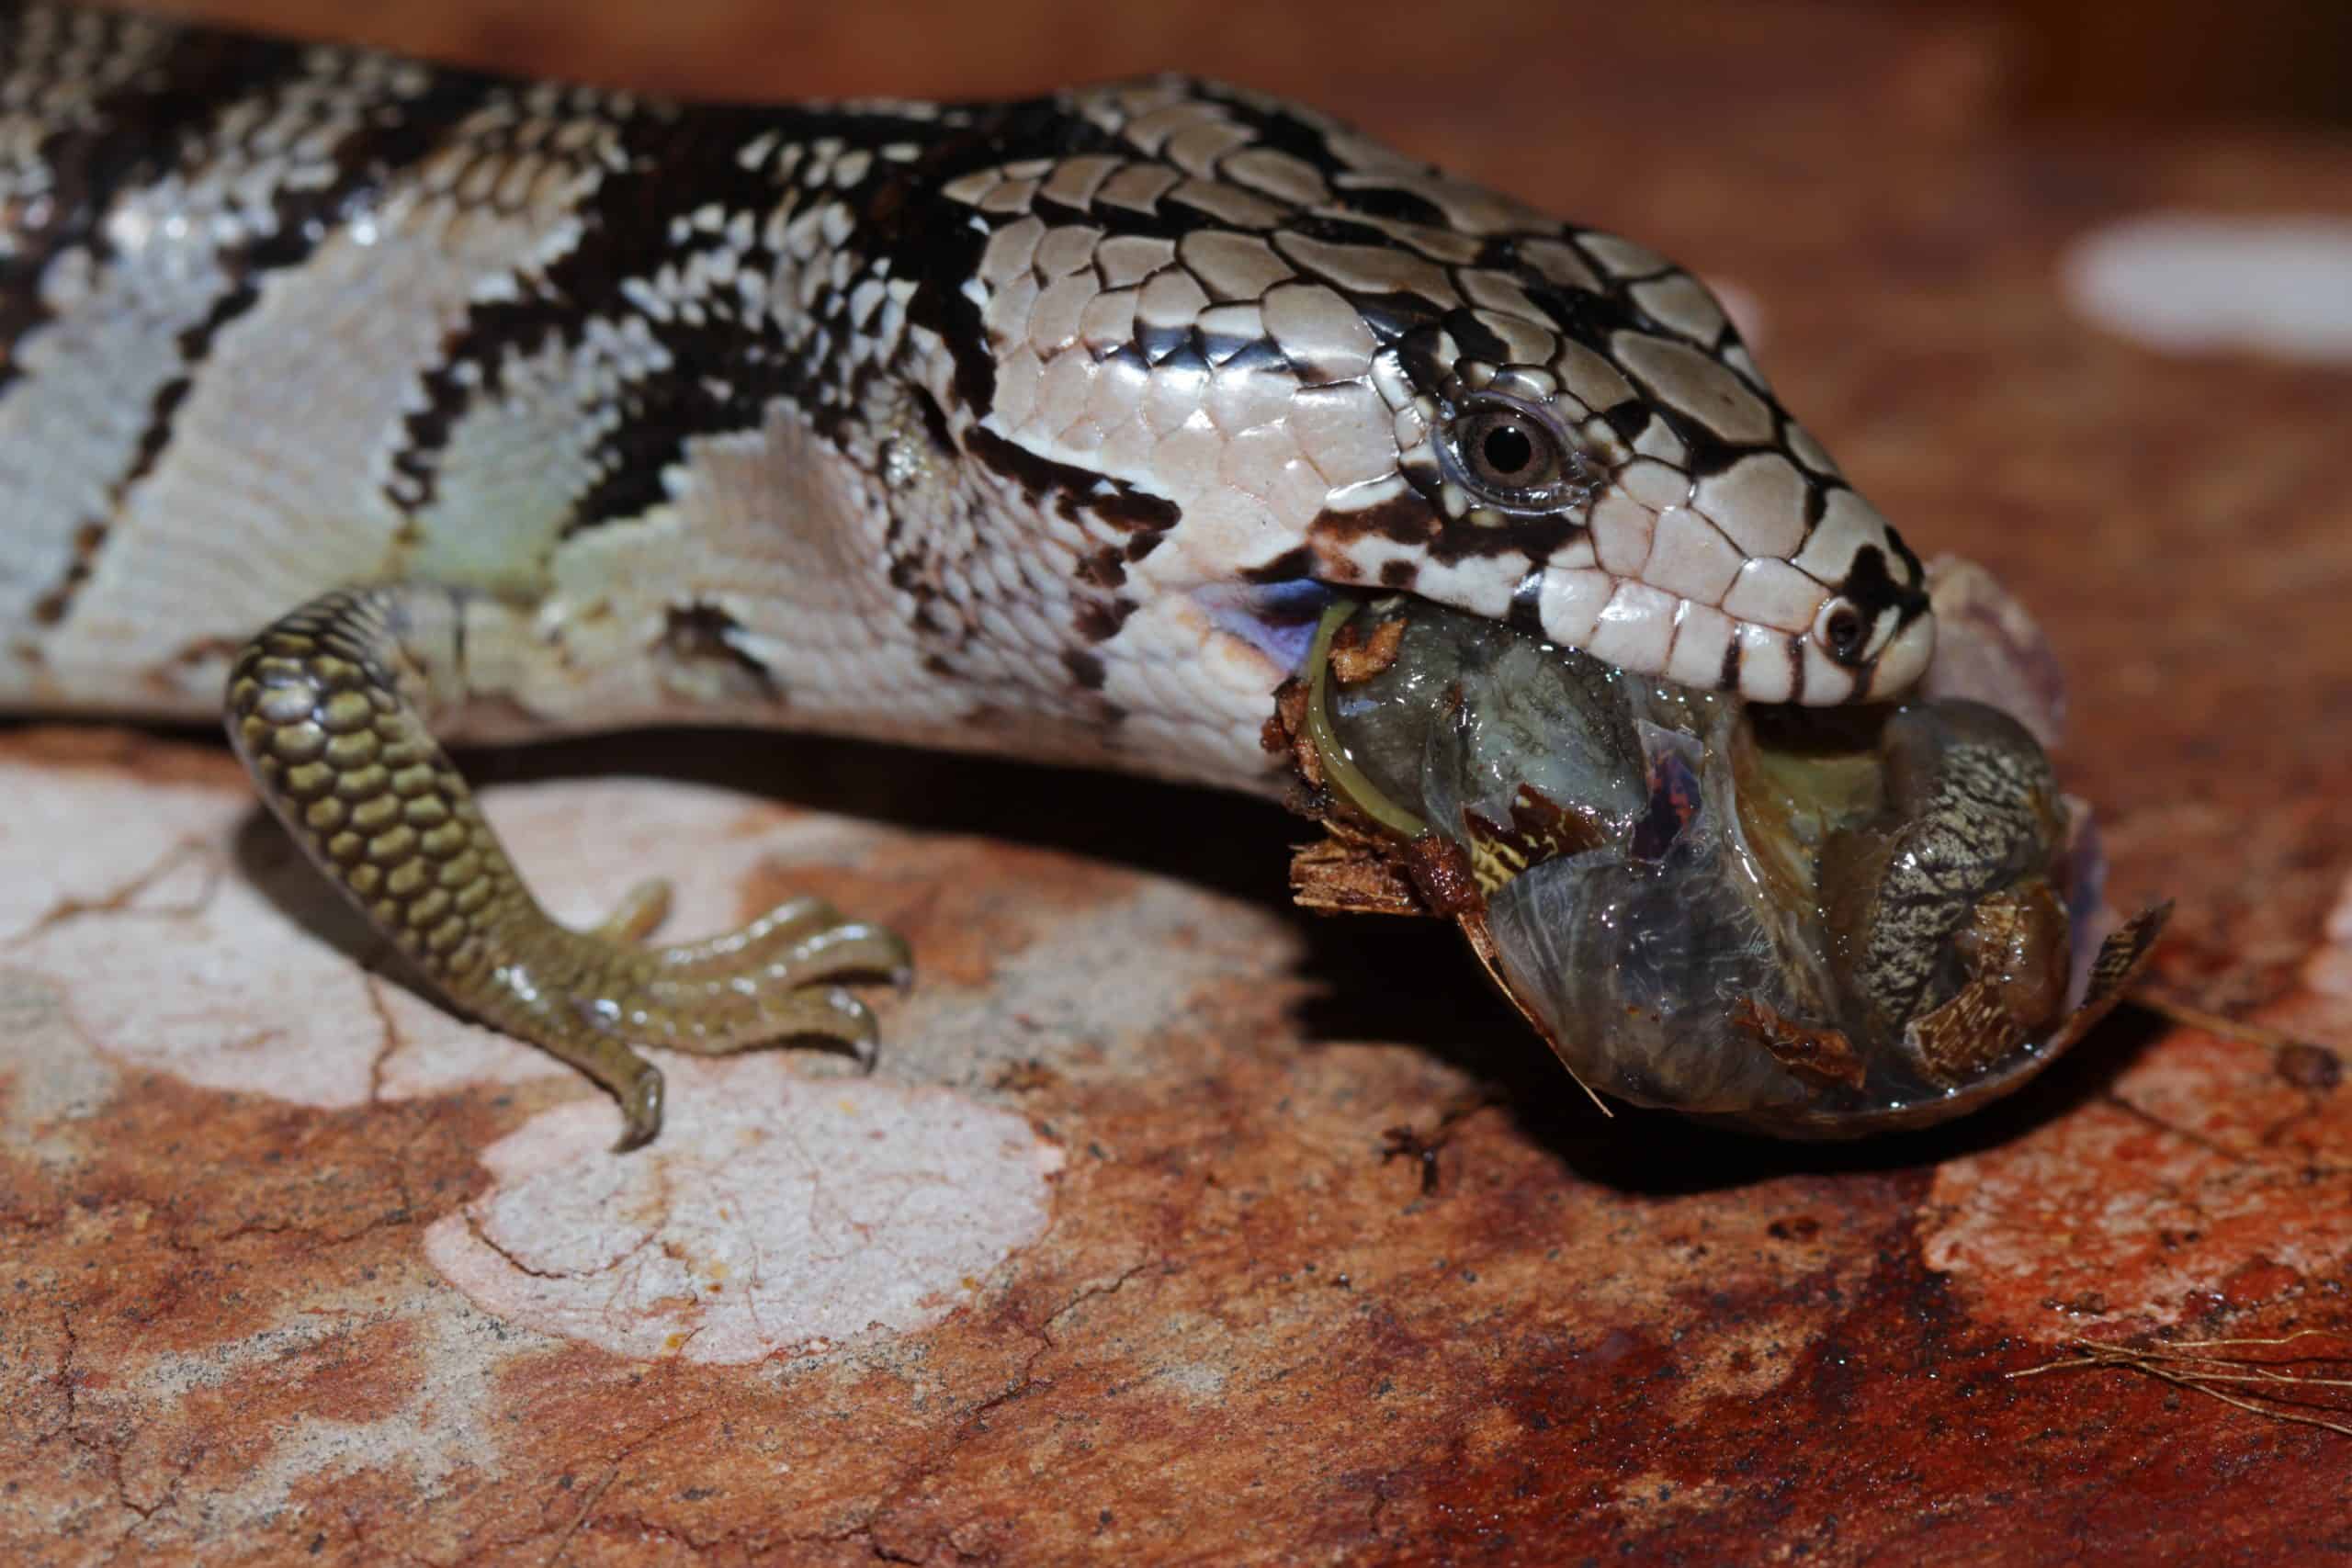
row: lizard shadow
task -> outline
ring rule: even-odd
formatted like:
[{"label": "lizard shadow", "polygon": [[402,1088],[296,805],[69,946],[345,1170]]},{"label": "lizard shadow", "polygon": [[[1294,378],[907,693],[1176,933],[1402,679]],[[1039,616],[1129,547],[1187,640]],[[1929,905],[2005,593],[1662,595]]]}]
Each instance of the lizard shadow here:
[{"label": "lizard shadow", "polygon": [[[398,952],[374,931],[315,867],[258,799],[237,823],[231,840],[230,857],[233,873],[288,921],[362,968],[399,967]],[[423,978],[401,973],[402,982],[424,996],[432,992]]]},{"label": "lizard shadow", "polygon": [[[2154,1019],[2122,1009],[2032,1083],[1996,1105],[1943,1126],[1851,1142],[1800,1143],[1744,1134],[1617,1103],[1605,1117],[1493,987],[1457,935],[1437,921],[1371,916],[1327,917],[1293,909],[1307,993],[1292,1016],[1308,1049],[1378,1043],[1417,1051],[1461,1070],[1510,1115],[1519,1130],[1577,1178],[1628,1193],[1662,1196],[1735,1189],[1796,1175],[1917,1170],[2005,1144],[2099,1097],[2161,1030]],[[620,774],[728,788],[913,832],[976,836],[1094,859],[1272,908],[1287,903],[1286,852],[1313,829],[1266,800],[1129,776],[926,751],[870,742],[685,728],[458,752],[457,761],[477,786]],[[314,874],[258,806],[236,837],[238,868],[269,898],[349,956],[430,993]]]},{"label": "lizard shadow", "polygon": [[[452,748],[453,760],[476,789],[563,780],[629,777],[724,789],[911,832],[976,837],[1057,852],[1177,879],[1234,898],[1279,904],[1285,898],[1284,847],[1303,825],[1265,800],[1117,774],[935,752],[872,742],[720,729],[680,728],[585,737],[503,748]],[[315,869],[258,800],[236,827],[231,852],[236,874],[282,914],[346,957],[430,999],[436,988],[365,921]],[[518,866],[527,884],[533,867]]]}]

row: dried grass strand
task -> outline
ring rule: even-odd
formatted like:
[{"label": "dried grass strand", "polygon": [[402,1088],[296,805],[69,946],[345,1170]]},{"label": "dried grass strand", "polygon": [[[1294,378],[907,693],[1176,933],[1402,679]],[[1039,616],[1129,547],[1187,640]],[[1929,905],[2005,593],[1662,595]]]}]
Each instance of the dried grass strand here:
[{"label": "dried grass strand", "polygon": [[[2283,1348],[2315,1339],[2352,1345],[2352,1334],[2329,1330],[2304,1330],[2285,1336],[2185,1341],[2146,1348],[2084,1340],[2073,1341],[2074,1356],[2006,1374],[2012,1381],[2058,1371],[2091,1369],[2133,1370],[2267,1419],[2302,1425],[2352,1437],[2352,1423],[2312,1411],[2335,1411],[2332,1404],[2314,1405],[2290,1397],[2288,1391],[2352,1389],[2352,1377],[2312,1377],[2243,1353],[2249,1350]],[[2298,1358],[2323,1361],[2352,1359],[2352,1351]],[[2222,1385],[2235,1384],[2259,1393],[2246,1398]],[[2217,1350],[2239,1352],[2233,1355],[2206,1354]]]}]

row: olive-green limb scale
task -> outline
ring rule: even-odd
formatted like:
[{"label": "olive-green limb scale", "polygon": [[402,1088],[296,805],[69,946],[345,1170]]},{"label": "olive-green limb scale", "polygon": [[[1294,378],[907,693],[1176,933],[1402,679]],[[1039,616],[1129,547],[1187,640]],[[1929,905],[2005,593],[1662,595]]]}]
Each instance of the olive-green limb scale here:
[{"label": "olive-green limb scale", "polygon": [[906,976],[911,960],[899,938],[807,898],[788,901],[733,932],[699,942],[655,947],[639,942],[667,911],[666,884],[640,884],[598,928],[579,931],[554,920],[530,894],[464,780],[430,732],[426,714],[465,697],[460,595],[437,587],[406,586],[327,593],[273,624],[241,649],[227,683],[228,732],[268,804],[316,863],[371,924],[458,1007],[583,1071],[618,1099],[624,1116],[623,1151],[649,1142],[662,1122],[662,1076],[636,1048],[649,1045],[711,1055],[794,1037],[831,1038],[870,1065],[877,1032],[868,1008],[832,980],[848,976]]}]

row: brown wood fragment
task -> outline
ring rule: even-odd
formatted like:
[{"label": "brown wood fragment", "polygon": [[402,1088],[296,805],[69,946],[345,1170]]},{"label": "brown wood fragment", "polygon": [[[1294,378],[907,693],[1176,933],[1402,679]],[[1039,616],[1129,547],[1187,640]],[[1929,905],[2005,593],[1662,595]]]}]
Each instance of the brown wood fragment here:
[{"label": "brown wood fragment", "polygon": [[1749,997],[1735,1002],[1729,1018],[1733,1026],[1750,1035],[1789,1072],[1808,1080],[1859,1089],[1865,1078],[1861,1059],[1846,1034],[1834,1029],[1817,1029],[1787,1018],[1767,1004]]},{"label": "brown wood fragment", "polygon": [[[1328,784],[1318,752],[1309,738],[1306,716],[1312,690],[1306,681],[1294,677],[1275,690],[1273,714],[1261,728],[1261,745],[1272,755],[1289,751],[1295,771],[1309,790],[1320,795]],[[1301,814],[1319,818],[1327,813],[1321,809],[1301,809]]]},{"label": "brown wood fragment", "polygon": [[1465,850],[1433,831],[1426,832],[1402,847],[1406,868],[1425,906],[1432,912],[1448,918],[1484,908],[1484,897]]},{"label": "brown wood fragment", "polygon": [[1382,673],[1395,662],[1407,623],[1401,616],[1384,621],[1366,637],[1360,636],[1353,622],[1340,627],[1334,637],[1329,650],[1329,664],[1332,676],[1340,685],[1352,685]]},{"label": "brown wood fragment", "polygon": [[1295,850],[1290,867],[1290,882],[1294,901],[1303,908],[1331,913],[1365,913],[1417,916],[1429,914],[1411,879],[1394,854],[1367,836],[1327,822],[1328,837]]}]

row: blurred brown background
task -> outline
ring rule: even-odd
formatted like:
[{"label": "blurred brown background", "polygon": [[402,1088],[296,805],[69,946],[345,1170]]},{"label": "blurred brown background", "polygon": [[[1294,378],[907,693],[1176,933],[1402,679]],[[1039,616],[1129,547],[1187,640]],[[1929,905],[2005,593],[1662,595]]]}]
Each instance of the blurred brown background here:
[{"label": "blurred brown background", "polygon": [[762,0],[426,0],[337,6],[309,0],[156,0],[152,9],[561,74],[621,79],[647,88],[757,97],[859,91],[918,96],[1009,92],[1135,71],[1181,67],[1286,86],[1327,80],[1321,96],[1360,109],[1385,96],[1515,89],[1569,103],[1641,95],[1663,113],[1864,108],[1882,130],[1955,129],[1998,119],[2352,122],[2352,5],[2324,0],[1675,0],[1631,6],[1582,0],[1268,5],[1232,0],[1135,6],[1086,0],[902,0],[812,6]]}]

